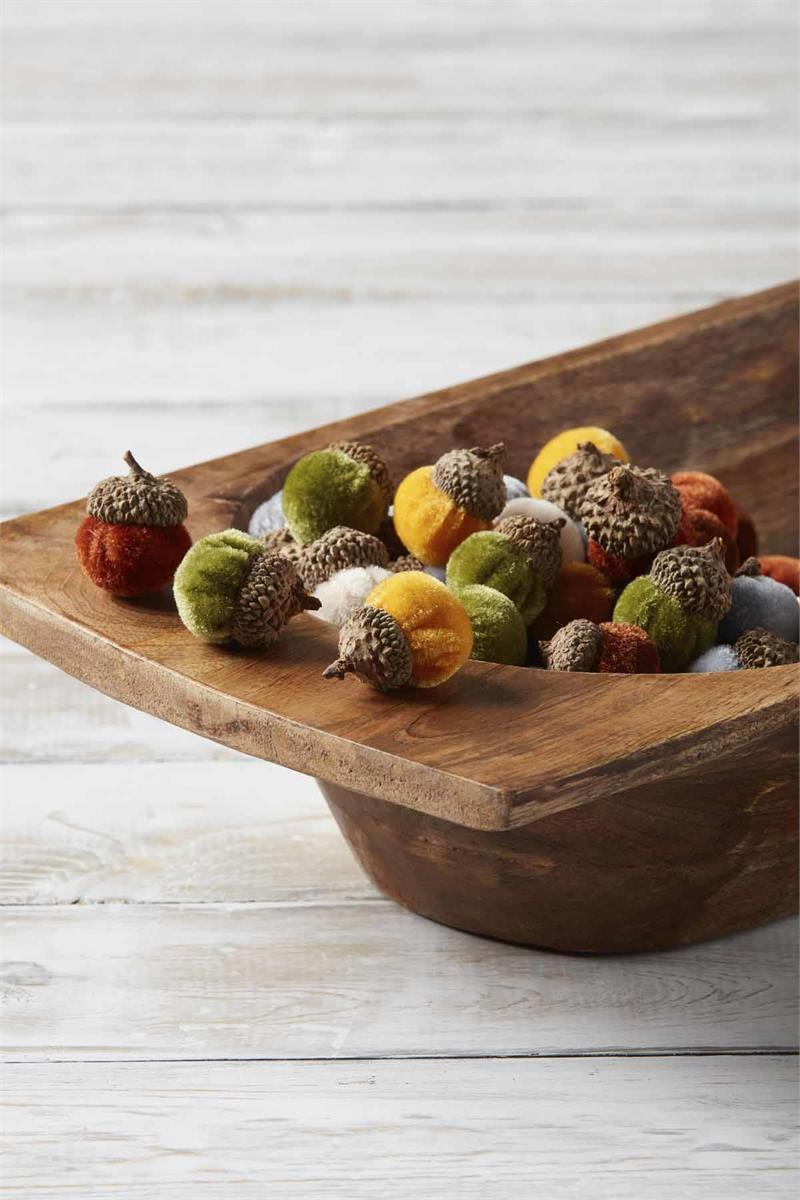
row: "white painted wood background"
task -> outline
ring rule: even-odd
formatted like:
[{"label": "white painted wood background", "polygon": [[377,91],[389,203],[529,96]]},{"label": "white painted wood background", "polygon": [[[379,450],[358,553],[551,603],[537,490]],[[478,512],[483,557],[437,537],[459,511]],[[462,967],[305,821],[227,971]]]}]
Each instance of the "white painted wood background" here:
[{"label": "white painted wood background", "polygon": [[[796,13],[790,0],[662,0],[390,2],[198,0],[8,0],[4,3],[4,304],[2,516],[69,500],[114,468],[129,442],[152,470],[167,470],[778,282],[795,274]],[[5,642],[3,646],[2,948],[4,1196],[118,1200],[142,1197],[463,1197],[742,1198],[795,1195],[796,924],[792,922],[670,954],[604,959],[567,958],[490,943],[427,923],[384,902],[358,872],[310,780],[234,753],[113,703]]]}]

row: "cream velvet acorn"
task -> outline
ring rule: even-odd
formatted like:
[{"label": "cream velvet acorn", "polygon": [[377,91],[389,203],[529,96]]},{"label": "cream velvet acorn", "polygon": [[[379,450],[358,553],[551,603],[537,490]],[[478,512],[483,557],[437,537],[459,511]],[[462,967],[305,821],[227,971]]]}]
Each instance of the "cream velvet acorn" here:
[{"label": "cream velvet acorn", "polygon": [[601,451],[592,441],[581,442],[575,451],[556,464],[543,479],[540,491],[541,497],[557,505],[575,520],[581,521],[581,509],[586,493],[594,481],[608,473],[620,461],[615,455]]},{"label": "cream velvet acorn", "polygon": [[639,577],[628,584],[617,601],[613,616],[615,622],[636,625],[646,630],[658,648],[663,671],[682,671],[697,655],[710,648],[716,640],[719,622],[731,605],[731,580],[725,567],[723,541],[718,538],[702,547],[678,546],[662,551],[655,557],[649,575]]},{"label": "cream velvet acorn", "polygon": [[588,536],[587,559],[615,583],[624,583],[647,568],[646,560],[670,544],[678,528],[681,516],[680,494],[665,474],[653,468],[640,468],[627,464],[618,464],[591,484],[585,492],[581,506],[580,518]]},{"label": "cream velvet acorn", "polygon": [[389,574],[389,553],[383,542],[375,536],[338,525],[309,546],[301,548],[296,564],[298,572],[307,590],[320,601],[320,608],[313,614],[323,621],[340,626],[361,607],[370,591]]},{"label": "cream velvet acorn", "polygon": [[141,596],[159,589],[170,582],[178,565],[191,544],[191,538],[184,525],[188,509],[186,497],[173,481],[150,474],[143,469],[128,450],[123,458],[130,470],[129,476],[112,476],[98,483],[88,495],[87,514],[76,535],[76,552],[83,571],[98,587],[122,597]]},{"label": "cream velvet acorn", "polygon": [[368,595],[365,606],[347,621],[339,633],[339,658],[323,672],[324,678],[341,680],[350,674],[380,692],[407,686],[426,688],[437,686],[452,676],[470,656],[474,639],[470,619],[462,605],[445,586],[423,572],[409,571],[390,575]]},{"label": "cream velvet acorn", "polygon": [[504,446],[499,443],[486,449],[454,450],[442,455],[433,466],[420,467],[404,478],[397,490],[394,501],[394,525],[402,544],[426,566],[444,566],[455,548],[467,537],[478,531],[489,529],[505,505],[506,491],[503,475]]},{"label": "cream velvet acorn", "polygon": [[319,607],[319,600],[307,594],[293,563],[285,556],[268,551],[261,542],[238,530],[231,529],[199,539],[185,557],[175,575],[174,590],[179,616],[191,633],[204,641],[216,644],[236,644],[248,648],[267,648],[279,639],[282,629],[291,618],[304,610],[313,610]]},{"label": "cream velvet acorn", "polygon": [[335,526],[345,526],[375,535],[386,518],[392,494],[392,487],[387,466],[383,460],[370,446],[357,442],[335,442],[325,449],[306,455],[295,464],[284,483],[282,501],[283,514],[292,536],[301,544],[310,544]]}]

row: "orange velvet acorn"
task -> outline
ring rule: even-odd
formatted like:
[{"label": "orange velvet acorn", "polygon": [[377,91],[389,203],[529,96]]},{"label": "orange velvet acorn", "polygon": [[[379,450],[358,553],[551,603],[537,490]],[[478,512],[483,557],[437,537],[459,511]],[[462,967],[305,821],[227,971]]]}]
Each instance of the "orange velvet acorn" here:
[{"label": "orange velvet acorn", "polygon": [[89,579],[99,587],[117,596],[134,597],[156,591],[168,584],[191,544],[191,538],[183,523],[187,515],[188,505],[185,496],[173,482],[150,474],[141,467],[128,450],[123,457],[131,473],[126,477],[112,476],[98,483],[88,495],[87,514],[76,535],[76,551],[81,567]]},{"label": "orange velvet acorn", "polygon": [[506,504],[506,490],[503,478],[504,446],[498,444],[485,449],[455,450],[442,455],[434,465],[417,468],[403,479],[395,494],[393,519],[396,532],[406,549],[427,566],[445,566],[452,552],[471,534],[489,529]]}]

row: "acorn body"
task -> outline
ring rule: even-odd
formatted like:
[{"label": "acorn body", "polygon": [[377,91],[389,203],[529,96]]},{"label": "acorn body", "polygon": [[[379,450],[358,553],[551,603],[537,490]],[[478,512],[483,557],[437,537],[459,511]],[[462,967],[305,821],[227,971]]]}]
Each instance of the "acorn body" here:
[{"label": "acorn body", "polygon": [[545,593],[541,574],[533,564],[533,559],[519,543],[497,530],[488,530],[473,534],[455,549],[447,563],[447,585],[457,596],[463,588],[478,585],[492,588],[507,597],[517,608],[525,624],[529,624],[544,607]]},{"label": "acorn body", "polygon": [[609,454],[619,461],[628,463],[629,457],[622,443],[608,430],[594,426],[568,428],[549,440],[540,451],[532,463],[528,473],[527,482],[530,493],[535,497],[543,495],[542,485],[547,475],[565,459],[575,453],[581,444],[590,443],[601,453]]},{"label": "acorn body", "polygon": [[528,644],[526,627],[517,608],[507,596],[490,587],[479,585],[467,586],[458,592],[458,599],[463,605],[470,619],[473,635],[472,660],[519,666],[525,664]]},{"label": "acorn body", "polygon": [[343,679],[349,673],[380,692],[406,686],[433,688],[449,679],[471,655],[473,641],[472,625],[465,608],[442,584],[423,572],[409,571],[390,575],[369,594],[365,606],[344,624],[340,632],[339,657],[323,674],[327,678]]},{"label": "acorn body", "polygon": [[433,466],[420,467],[405,477],[398,488],[394,499],[393,520],[398,536],[408,550],[427,566],[445,566],[451,554],[461,542],[474,533],[491,528],[493,521],[507,500],[503,472],[504,447],[498,444],[487,449],[479,448],[451,451],[441,456]]},{"label": "acorn body", "polygon": [[680,494],[684,505],[689,511],[699,508],[713,513],[720,521],[732,540],[736,539],[738,530],[739,510],[726,488],[715,477],[700,471],[683,471],[672,474],[671,481]]},{"label": "acorn body", "polygon": [[387,568],[375,566],[352,567],[340,571],[318,585],[312,594],[320,601],[320,607],[313,615],[323,621],[341,628],[349,619],[363,607],[370,592],[391,573]]},{"label": "acorn body", "polygon": [[669,672],[680,672],[698,655],[713,645],[716,640],[718,624],[715,619],[687,613],[676,600],[657,586],[649,576],[641,576],[630,583],[621,594],[614,609],[613,620],[617,623],[636,625],[645,630],[658,648],[662,669]]},{"label": "acorn body", "polygon": [[791,642],[797,642],[800,638],[800,607],[793,591],[784,584],[761,573],[760,565],[756,559],[748,559],[731,584],[732,601],[730,608],[720,624],[719,633],[720,642],[733,643],[743,634],[752,628],[762,628]]},{"label": "acorn body", "polygon": [[782,583],[791,589],[797,597],[800,592],[800,559],[794,557],[782,555],[765,555],[758,558],[762,574]]},{"label": "acorn body", "polygon": [[319,600],[307,595],[293,563],[287,557],[267,551],[262,543],[239,530],[230,529],[200,539],[184,558],[175,576],[174,592],[179,615],[189,631],[201,640],[218,645],[236,644],[249,648],[264,648],[275,643],[288,620],[305,609],[313,610],[319,607]]},{"label": "acorn body", "polygon": [[540,642],[540,653],[548,670],[624,674],[660,672],[660,664],[658,650],[649,635],[638,626],[606,622],[598,624],[580,618],[561,628],[552,639]]},{"label": "acorn body", "polygon": [[598,624],[611,620],[616,595],[607,578],[591,564],[582,562],[564,562],[554,585],[547,596],[544,608],[531,626],[538,639],[550,639],[558,629],[574,620],[583,618]]},{"label": "acorn body", "polygon": [[128,451],[124,457],[130,471],[128,477],[110,477],[94,487],[87,498],[87,515],[77,531],[75,542],[77,557],[86,576],[98,587],[120,597],[137,597],[159,590],[171,581],[180,562],[191,545],[191,538],[184,524],[188,509],[185,497],[178,487],[168,479],[156,477],[145,471]]},{"label": "acorn body", "polygon": [[323,450],[310,453],[299,460],[291,470],[284,484],[282,502],[283,513],[286,523],[294,538],[302,545],[314,542],[335,526],[344,526],[376,535],[387,515],[391,494],[391,486],[385,462],[369,447],[355,442],[333,443]]},{"label": "acorn body", "polygon": [[719,644],[706,651],[693,661],[689,668],[691,672],[699,673],[718,672],[745,669],[761,669],[769,667],[797,663],[800,650],[796,642],[789,641],[765,629],[752,629],[741,635],[733,645]]},{"label": "acorn body", "polygon": [[282,506],[283,494],[282,488],[259,505],[254,511],[248,522],[248,531],[252,537],[262,537],[271,531],[284,528],[286,524]]}]

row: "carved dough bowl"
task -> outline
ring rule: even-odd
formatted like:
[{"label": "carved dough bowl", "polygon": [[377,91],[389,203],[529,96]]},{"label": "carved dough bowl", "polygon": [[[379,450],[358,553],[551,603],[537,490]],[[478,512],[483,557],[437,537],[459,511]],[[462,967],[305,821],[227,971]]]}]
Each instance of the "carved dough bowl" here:
[{"label": "carved dough bowl", "polygon": [[[489,936],[568,951],[609,952],[671,947],[758,924],[797,911],[796,668],[703,676],[575,676],[473,662],[441,689],[379,696],[355,683],[323,683],[319,674],[334,655],[337,631],[305,615],[294,621],[274,655],[227,652],[196,642],[180,625],[169,592],[145,601],[116,601],[88,584],[74,559],[73,536],[84,509],[82,500],[0,525],[0,628],[6,635],[106,694],[237,749],[315,776],[357,858],[383,892],[426,917]],[[797,290],[787,285],[589,347],[399,404],[297,436],[173,473],[189,496],[192,536],[245,522],[257,504],[276,489],[297,457],[336,438],[361,438],[382,451],[396,476],[454,446],[506,440],[512,473],[523,474],[536,447],[561,428],[590,421],[614,429],[637,458],[671,470],[690,465],[716,473],[749,508],[766,549],[796,553]]]}]

